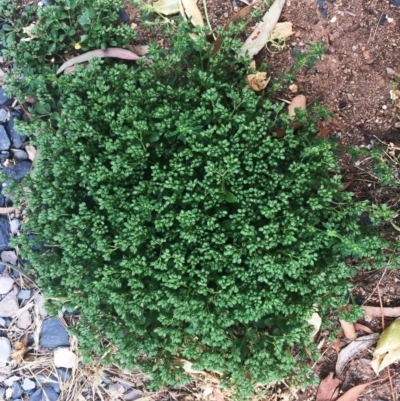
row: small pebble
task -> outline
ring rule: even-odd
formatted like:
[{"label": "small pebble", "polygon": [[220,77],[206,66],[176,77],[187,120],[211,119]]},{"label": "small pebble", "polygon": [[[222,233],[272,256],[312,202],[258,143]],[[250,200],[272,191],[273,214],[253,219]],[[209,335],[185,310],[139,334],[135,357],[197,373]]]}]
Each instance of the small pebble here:
[{"label": "small pebble", "polygon": [[9,340],[5,337],[0,337],[0,367],[4,367],[5,366],[7,361],[11,355],[11,345]]},{"label": "small pebble", "polygon": [[14,218],[14,219],[11,220],[10,225],[10,230],[12,234],[17,234],[19,231],[20,223],[19,219]]},{"label": "small pebble", "polygon": [[26,391],[28,391],[34,389],[36,386],[35,382],[27,378],[24,378],[22,385],[22,388]]},{"label": "small pebble", "polygon": [[226,12],[223,14],[224,18],[228,18],[229,16],[230,15]]},{"label": "small pebble", "polygon": [[3,109],[0,109],[0,122],[4,123],[5,122],[7,121],[8,115],[7,110]]},{"label": "small pebble", "polygon": [[10,317],[14,315],[19,309],[17,298],[14,294],[10,293],[4,297],[0,302],[0,317]]},{"label": "small pebble", "polygon": [[16,380],[13,384],[13,390],[12,397],[15,399],[21,397],[23,393],[23,389],[21,388],[21,384],[17,381]]},{"label": "small pebble", "polygon": [[382,108],[383,110],[387,110],[387,106],[385,105],[383,105]]},{"label": "small pebble", "polygon": [[18,299],[21,300],[28,300],[31,296],[31,290],[27,290],[23,289],[19,291],[18,295]]},{"label": "small pebble", "polygon": [[42,401],[42,391],[39,387],[39,389],[37,389],[34,393],[30,395],[29,400],[30,401]]},{"label": "small pebble", "polygon": [[4,295],[10,292],[13,286],[14,282],[15,281],[8,276],[3,276],[5,277],[0,277],[0,294]]},{"label": "small pebble", "polygon": [[388,67],[387,69],[386,67],[386,71],[388,75],[396,75],[396,71],[393,69]]}]

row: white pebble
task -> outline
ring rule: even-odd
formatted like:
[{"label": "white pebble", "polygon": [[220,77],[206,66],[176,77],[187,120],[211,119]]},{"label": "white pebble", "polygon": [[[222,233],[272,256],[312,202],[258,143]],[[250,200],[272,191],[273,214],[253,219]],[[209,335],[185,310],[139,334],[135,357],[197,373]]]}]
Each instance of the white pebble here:
[{"label": "white pebble", "polygon": [[385,106],[384,104],[382,107],[383,110],[386,110],[387,108],[386,104]]}]

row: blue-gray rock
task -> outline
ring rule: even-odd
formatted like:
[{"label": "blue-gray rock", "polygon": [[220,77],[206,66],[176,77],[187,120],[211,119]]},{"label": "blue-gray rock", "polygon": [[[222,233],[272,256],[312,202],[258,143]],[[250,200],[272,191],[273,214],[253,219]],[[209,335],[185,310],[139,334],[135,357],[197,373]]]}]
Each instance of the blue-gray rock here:
[{"label": "blue-gray rock", "polygon": [[0,388],[0,399],[5,399],[5,390],[6,392],[5,388],[1,387]]},{"label": "blue-gray rock", "polygon": [[33,394],[35,387],[36,389],[36,383],[33,381],[27,378],[24,378],[22,385],[22,387],[25,392],[28,391],[32,391]]},{"label": "blue-gray rock", "polygon": [[63,383],[67,382],[71,377],[72,374],[71,369],[62,368],[58,368],[56,369],[59,377]]},{"label": "blue-gray rock", "polygon": [[43,5],[47,6],[51,6],[53,4],[49,1],[51,0],[42,0]]},{"label": "blue-gray rock", "polygon": [[139,391],[134,389],[124,395],[124,400],[129,401],[140,400],[138,399],[142,398],[142,393]]},{"label": "blue-gray rock", "polygon": [[18,161],[22,161],[30,159],[29,158],[28,154],[23,150],[20,149],[15,152],[13,156],[14,160]]},{"label": "blue-gray rock", "polygon": [[0,87],[0,107],[4,107],[7,106],[11,104],[13,100],[9,98],[6,96],[2,87]]},{"label": "blue-gray rock", "polygon": [[10,232],[8,219],[0,217],[0,253],[1,251],[9,249],[9,244]]},{"label": "blue-gray rock", "polygon": [[46,348],[56,348],[62,346],[69,346],[69,338],[67,333],[65,329],[59,320],[55,318],[49,318],[43,322],[42,329],[40,337],[40,345]]},{"label": "blue-gray rock", "polygon": [[15,124],[15,116],[12,116],[7,124],[6,129],[8,134],[11,139],[12,147],[15,148],[21,148],[26,139],[26,136],[23,136],[19,134],[14,126]]},{"label": "blue-gray rock", "polygon": [[393,6],[399,6],[400,8],[400,0],[393,0],[392,3]]},{"label": "blue-gray rock", "polygon": [[23,289],[19,291],[18,295],[18,299],[23,300],[28,300],[31,296],[31,290],[27,290]]},{"label": "blue-gray rock", "polygon": [[18,381],[14,381],[13,384],[13,388],[12,397],[15,399],[21,397],[22,397],[23,391],[23,390],[20,383]]},{"label": "blue-gray rock", "polygon": [[128,23],[129,21],[129,16],[126,11],[122,8],[118,11],[119,18],[122,23]]},{"label": "blue-gray rock", "polygon": [[41,389],[37,389],[34,393],[30,395],[29,400],[30,401],[42,401],[42,391]]},{"label": "blue-gray rock", "polygon": [[1,275],[4,271],[6,267],[4,264],[0,264],[0,273]]},{"label": "blue-gray rock", "polygon": [[0,125],[0,150],[6,151],[10,148],[11,142],[7,134],[6,130],[3,125]]},{"label": "blue-gray rock", "polygon": [[19,182],[29,173],[32,163],[31,161],[26,160],[16,164],[14,168],[6,167],[2,171],[9,177]]},{"label": "blue-gray rock", "polygon": [[6,109],[2,108],[1,110],[0,108],[0,121],[1,123],[5,123],[6,122],[8,117],[8,113]]},{"label": "blue-gray rock", "polygon": [[50,387],[46,387],[42,390],[44,391],[44,395],[47,397],[48,401],[57,401],[59,394],[52,388],[54,387],[48,386]]}]

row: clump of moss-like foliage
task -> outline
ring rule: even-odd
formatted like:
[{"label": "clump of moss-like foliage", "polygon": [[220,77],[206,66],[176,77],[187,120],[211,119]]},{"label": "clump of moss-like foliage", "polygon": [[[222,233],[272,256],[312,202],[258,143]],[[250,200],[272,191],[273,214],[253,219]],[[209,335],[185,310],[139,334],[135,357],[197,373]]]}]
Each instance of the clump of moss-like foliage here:
[{"label": "clump of moss-like foliage", "polygon": [[[383,208],[373,208],[366,202],[354,202],[351,192],[342,192],[337,142],[315,138],[318,111],[298,114],[304,126],[295,132],[284,109],[266,96],[255,93],[246,86],[245,77],[249,70],[247,60],[235,57],[240,43],[227,36],[220,51],[213,57],[203,35],[196,42],[187,36],[187,27],[182,24],[166,50],[151,45],[149,56],[133,65],[95,60],[87,67],[78,67],[75,73],[54,77],[51,89],[58,96],[59,113],[51,112],[52,117],[19,126],[27,134],[38,133],[35,143],[40,152],[34,180],[26,179],[29,218],[18,244],[30,270],[37,273],[38,283],[47,296],[78,309],[83,314],[76,329],[84,351],[104,354],[104,338],[119,352],[108,352],[106,360],[140,367],[150,374],[157,385],[181,383],[188,380],[175,358],[195,361],[195,369],[221,372],[227,384],[235,388],[238,398],[251,394],[253,385],[281,379],[296,373],[300,379],[306,376],[305,367],[298,362],[307,357],[306,346],[311,350],[310,331],[304,324],[316,305],[321,314],[347,303],[348,278],[351,272],[344,261],[347,256],[378,267],[386,263],[382,250],[389,246],[375,230],[359,226],[359,215],[368,211],[373,228],[391,214]],[[279,139],[272,133],[278,124],[287,134]],[[38,99],[47,103],[49,94]]]}]

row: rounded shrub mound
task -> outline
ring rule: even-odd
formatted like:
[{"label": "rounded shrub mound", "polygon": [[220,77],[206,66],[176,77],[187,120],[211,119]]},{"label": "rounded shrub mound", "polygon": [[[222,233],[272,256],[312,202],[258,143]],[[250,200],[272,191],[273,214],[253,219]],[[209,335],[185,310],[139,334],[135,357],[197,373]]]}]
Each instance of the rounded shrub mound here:
[{"label": "rounded shrub mound", "polygon": [[[344,262],[346,256],[374,261],[376,267],[385,260],[379,250],[386,245],[374,232],[358,225],[361,212],[368,211],[374,227],[379,223],[380,216],[365,203],[352,203],[352,194],[341,191],[341,179],[335,142],[315,138],[315,117],[302,113],[303,127],[295,133],[282,107],[246,87],[247,63],[235,57],[235,42],[226,37],[222,50],[212,58],[202,38],[195,42],[180,34],[169,51],[152,47],[148,59],[131,66],[96,60],[88,67],[78,67],[74,75],[66,74],[57,80],[62,112],[48,121],[26,126],[24,130],[39,132],[36,143],[40,151],[34,180],[28,182],[28,221],[21,239],[22,253],[37,273],[40,286],[56,304],[66,303],[82,313],[77,329],[83,348],[107,356],[107,360],[141,367],[152,376],[155,384],[181,383],[187,379],[179,363],[180,358],[196,362],[194,368],[220,372],[228,384],[236,387],[239,397],[251,393],[252,385],[277,380],[294,373],[305,374],[297,361],[305,356],[305,345],[310,348],[310,329],[304,325],[317,304],[321,313],[346,303],[347,279],[351,272]],[[278,124],[285,129],[286,135],[279,139],[272,133]]]}]

